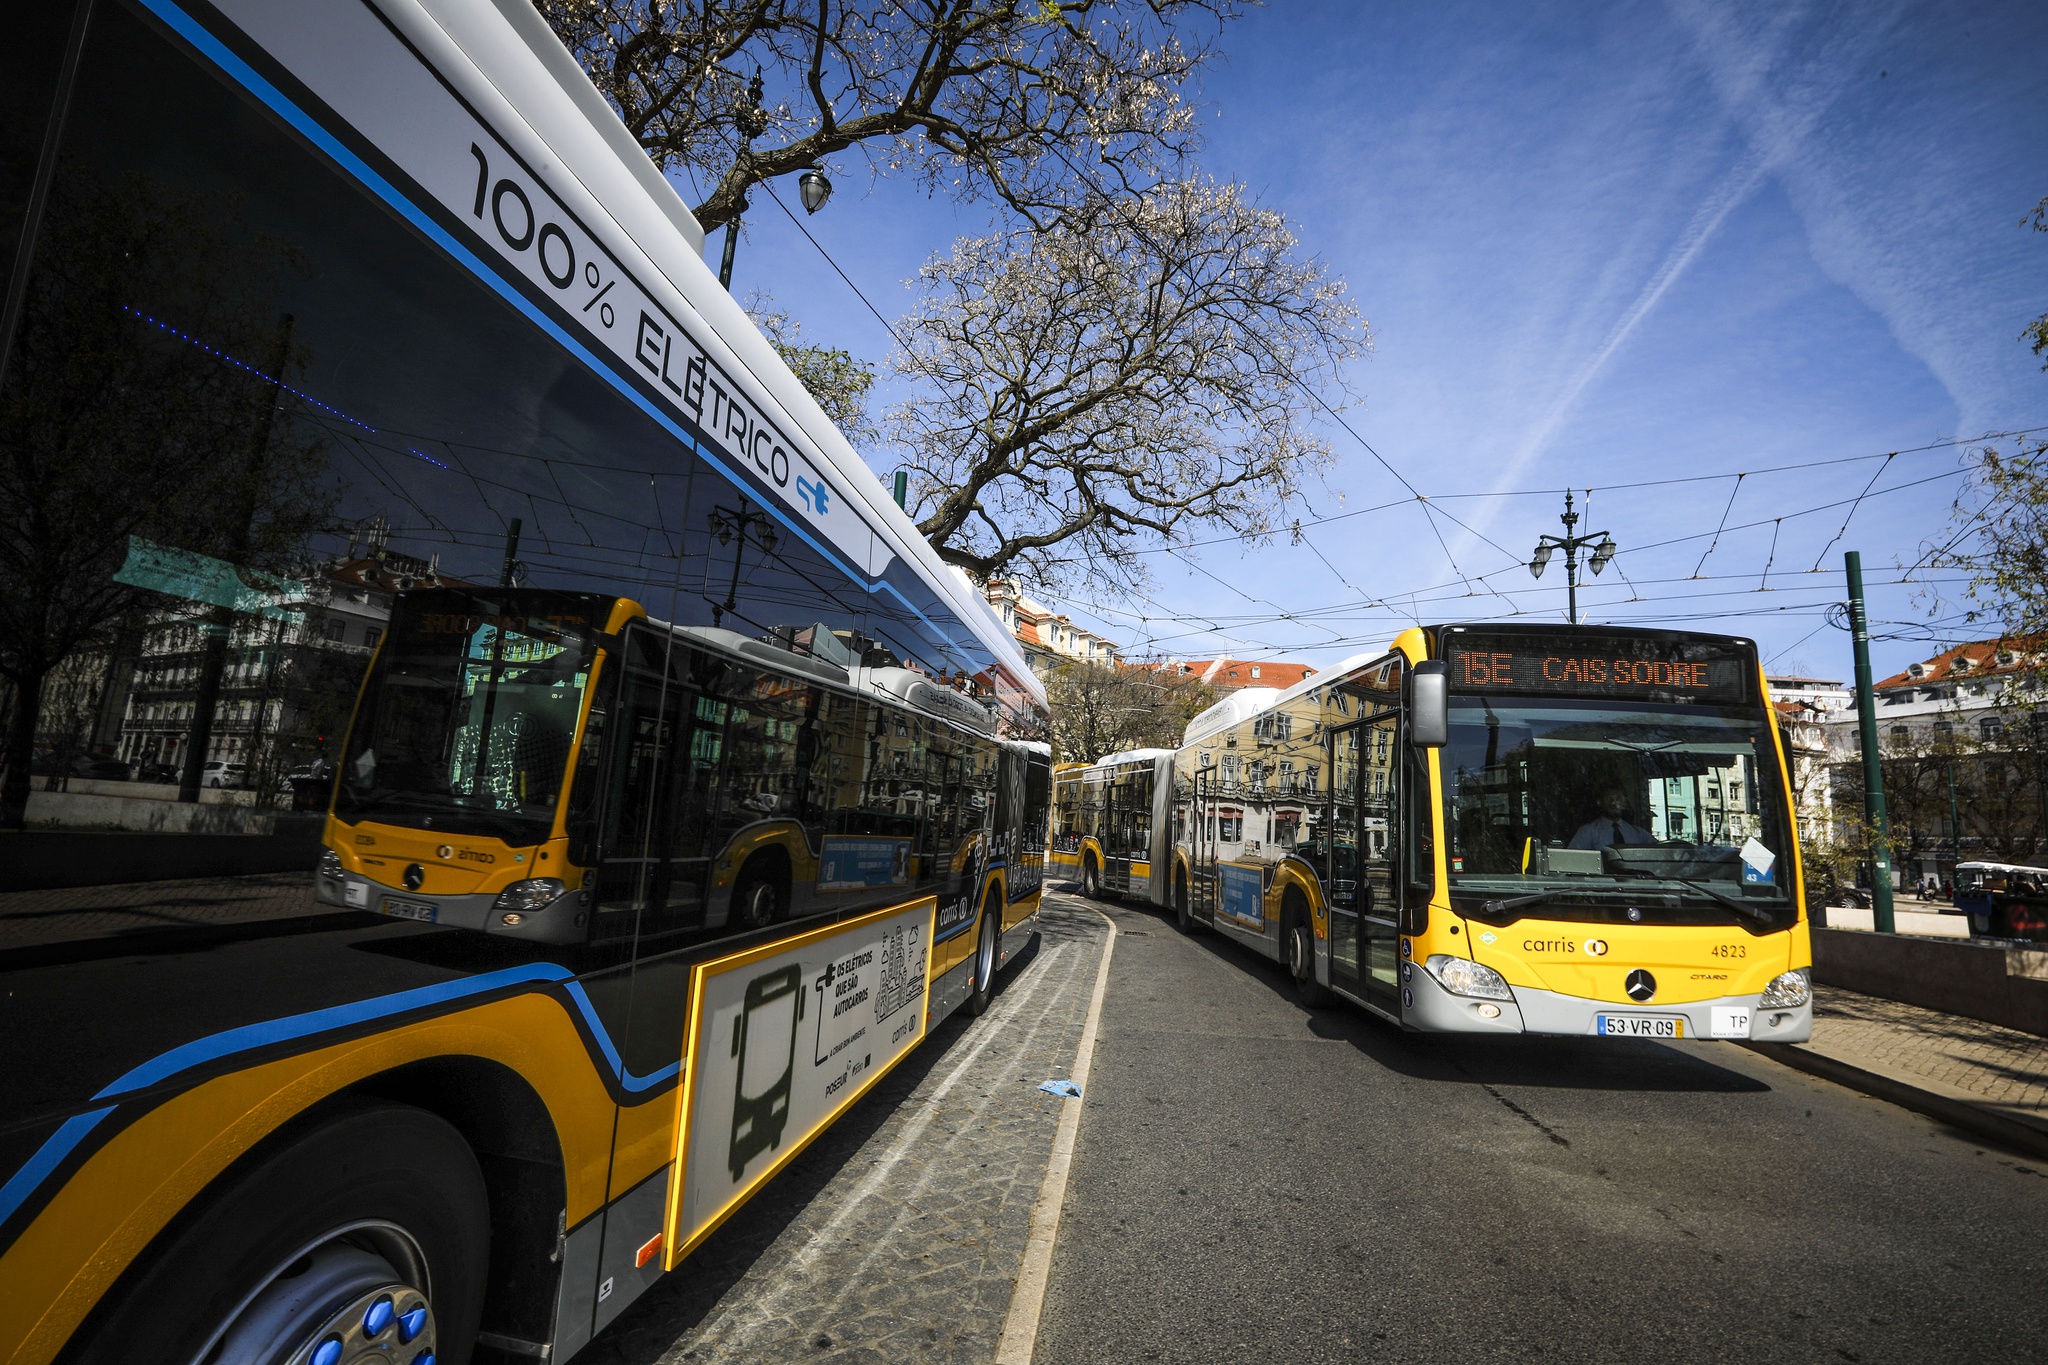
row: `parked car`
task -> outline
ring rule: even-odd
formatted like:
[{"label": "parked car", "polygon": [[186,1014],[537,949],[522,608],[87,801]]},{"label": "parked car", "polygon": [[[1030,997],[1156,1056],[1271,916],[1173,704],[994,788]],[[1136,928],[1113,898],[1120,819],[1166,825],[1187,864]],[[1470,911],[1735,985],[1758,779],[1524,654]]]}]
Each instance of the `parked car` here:
[{"label": "parked car", "polygon": [[240,788],[246,785],[247,767],[243,763],[212,759],[205,764],[201,776],[201,786],[211,788]]},{"label": "parked car", "polygon": [[82,755],[72,759],[71,768],[73,776],[102,780],[127,781],[133,778],[134,770],[126,761],[103,755]]},{"label": "parked car", "polygon": [[182,778],[182,771],[177,767],[168,763],[150,762],[139,765],[135,779],[141,782],[161,784],[178,784]]}]

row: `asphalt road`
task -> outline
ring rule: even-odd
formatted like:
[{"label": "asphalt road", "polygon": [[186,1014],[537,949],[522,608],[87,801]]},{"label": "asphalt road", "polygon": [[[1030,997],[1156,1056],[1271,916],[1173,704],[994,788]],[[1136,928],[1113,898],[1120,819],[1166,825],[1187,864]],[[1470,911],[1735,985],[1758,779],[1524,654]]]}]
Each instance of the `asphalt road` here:
[{"label": "asphalt road", "polygon": [[1907,1112],[1799,1073],[1732,1044],[1569,1039],[1486,1042],[1406,1035],[1349,1007],[1304,1010],[1274,968],[1211,935],[1188,939],[1145,909],[1107,906],[1120,931],[1034,1365],[1096,1365],[1100,1362],[1525,1361],[1837,1361],[2034,1360],[2048,1358],[2048,1171]]}]

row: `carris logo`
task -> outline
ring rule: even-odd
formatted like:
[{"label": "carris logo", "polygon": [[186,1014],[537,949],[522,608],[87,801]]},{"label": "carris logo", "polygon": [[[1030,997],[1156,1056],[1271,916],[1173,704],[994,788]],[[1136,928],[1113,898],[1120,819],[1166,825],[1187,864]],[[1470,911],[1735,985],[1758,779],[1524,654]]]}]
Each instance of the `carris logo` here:
[{"label": "carris logo", "polygon": [[453,855],[453,850],[451,846],[444,844],[436,848],[436,856],[444,860],[450,859]]},{"label": "carris logo", "polygon": [[1540,940],[1528,939],[1523,942],[1522,947],[1525,952],[1555,952],[1574,954],[1578,952],[1578,945],[1570,940]]},{"label": "carris logo", "polygon": [[1605,941],[1597,938],[1585,940],[1584,950],[1588,955],[1597,957],[1606,955],[1608,951],[1608,946]]}]

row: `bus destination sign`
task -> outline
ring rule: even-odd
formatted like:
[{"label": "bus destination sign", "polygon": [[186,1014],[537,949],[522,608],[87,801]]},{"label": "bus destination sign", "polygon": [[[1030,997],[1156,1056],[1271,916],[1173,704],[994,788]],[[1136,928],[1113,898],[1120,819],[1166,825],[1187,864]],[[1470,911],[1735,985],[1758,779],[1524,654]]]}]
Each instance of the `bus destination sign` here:
[{"label": "bus destination sign", "polygon": [[1749,674],[1754,666],[1748,651],[1727,642],[1585,635],[1555,636],[1455,633],[1445,641],[1452,688],[1463,693],[1507,692],[1739,705],[1749,699]]}]

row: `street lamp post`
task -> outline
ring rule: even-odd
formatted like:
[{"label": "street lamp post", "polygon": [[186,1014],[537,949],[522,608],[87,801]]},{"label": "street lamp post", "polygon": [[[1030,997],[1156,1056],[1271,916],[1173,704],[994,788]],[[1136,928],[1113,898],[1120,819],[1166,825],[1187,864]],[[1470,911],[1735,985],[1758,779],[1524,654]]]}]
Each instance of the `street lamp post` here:
[{"label": "street lamp post", "polygon": [[728,595],[723,604],[713,603],[713,626],[721,625],[724,615],[735,610],[738,584],[741,571],[745,540],[750,527],[756,528],[754,538],[758,546],[766,553],[772,554],[778,542],[771,518],[763,512],[751,510],[743,499],[737,512],[717,506],[708,514],[707,521],[711,531],[722,546],[734,544],[734,562]]},{"label": "street lamp post", "polygon": [[1573,530],[1580,518],[1574,507],[1572,493],[1567,489],[1566,508],[1560,517],[1565,529],[1565,536],[1541,534],[1529,565],[1532,576],[1540,579],[1554,551],[1560,549],[1564,550],[1568,583],[1568,611],[1570,624],[1578,624],[1576,597],[1578,552],[1585,547],[1593,547],[1588,563],[1594,575],[1600,574],[1618,551],[1610,533],[1604,532],[1575,535]]},{"label": "street lamp post", "polygon": [[[758,70],[749,83],[746,106],[736,115],[736,124],[742,136],[742,143],[735,165],[744,164],[751,156],[751,142],[767,129],[768,116],[761,104],[763,92],[762,78]],[[815,163],[803,171],[799,179],[799,195],[807,214],[815,214],[831,197],[833,186],[823,169]],[[719,275],[720,284],[729,291],[736,250],[737,235],[742,218],[749,205],[743,190],[732,218],[727,221]]]}]

